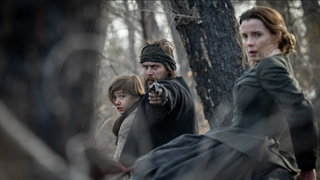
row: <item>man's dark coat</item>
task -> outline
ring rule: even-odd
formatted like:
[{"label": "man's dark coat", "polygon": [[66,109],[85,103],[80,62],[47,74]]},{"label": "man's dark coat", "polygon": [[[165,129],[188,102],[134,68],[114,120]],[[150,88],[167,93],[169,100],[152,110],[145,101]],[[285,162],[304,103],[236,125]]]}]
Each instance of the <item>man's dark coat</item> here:
[{"label": "man's dark coat", "polygon": [[165,100],[163,106],[149,105],[148,95],[148,91],[142,98],[130,130],[119,160],[124,166],[128,167],[132,166],[137,158],[147,153],[153,149],[168,142],[181,135],[186,133],[193,134],[198,134],[198,129],[195,114],[195,108],[190,89],[182,77],[179,77],[168,80],[158,81],[163,91],[160,97]]}]

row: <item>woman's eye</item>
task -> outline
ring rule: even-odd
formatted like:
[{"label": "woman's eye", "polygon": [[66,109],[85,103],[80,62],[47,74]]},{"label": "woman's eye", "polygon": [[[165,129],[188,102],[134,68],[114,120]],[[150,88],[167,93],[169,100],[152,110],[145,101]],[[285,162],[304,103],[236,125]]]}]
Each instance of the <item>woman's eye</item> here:
[{"label": "woman's eye", "polygon": [[122,95],[121,94],[121,98],[124,98],[126,96]]},{"label": "woman's eye", "polygon": [[258,33],[254,35],[256,36],[254,37],[260,37],[262,35]]},{"label": "woman's eye", "polygon": [[247,37],[247,35],[243,35],[243,39],[246,39]]}]

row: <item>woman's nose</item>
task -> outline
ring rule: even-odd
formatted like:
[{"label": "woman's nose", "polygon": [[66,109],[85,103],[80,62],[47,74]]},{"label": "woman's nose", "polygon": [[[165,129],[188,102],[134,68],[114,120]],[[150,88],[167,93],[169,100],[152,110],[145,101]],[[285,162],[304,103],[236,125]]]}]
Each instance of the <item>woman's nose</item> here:
[{"label": "woman's nose", "polygon": [[253,38],[248,37],[246,43],[247,46],[252,46],[254,43],[252,39]]}]

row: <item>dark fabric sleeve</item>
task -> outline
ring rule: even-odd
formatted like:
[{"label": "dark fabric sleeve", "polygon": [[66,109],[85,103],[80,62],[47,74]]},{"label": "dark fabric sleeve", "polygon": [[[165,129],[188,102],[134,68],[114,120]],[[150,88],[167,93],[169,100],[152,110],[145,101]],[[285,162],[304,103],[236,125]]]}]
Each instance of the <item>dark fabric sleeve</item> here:
[{"label": "dark fabric sleeve", "polygon": [[315,169],[316,153],[317,143],[318,139],[317,134],[317,129],[313,112],[313,108],[310,102],[306,100],[299,84],[293,76],[293,72],[291,70],[291,65],[283,59],[274,57],[262,60],[258,65],[257,75],[263,88],[265,89],[279,107],[285,116],[290,128],[290,132],[298,167],[303,170]]},{"label": "dark fabric sleeve", "polygon": [[167,115],[175,108],[178,101],[179,101],[180,93],[181,93],[176,87],[180,85],[167,81],[168,82],[161,81],[159,83],[159,89],[160,87],[163,91],[161,95],[159,96],[161,97],[163,101],[161,105],[149,105],[151,104],[147,103],[147,115],[152,118],[161,118]]}]

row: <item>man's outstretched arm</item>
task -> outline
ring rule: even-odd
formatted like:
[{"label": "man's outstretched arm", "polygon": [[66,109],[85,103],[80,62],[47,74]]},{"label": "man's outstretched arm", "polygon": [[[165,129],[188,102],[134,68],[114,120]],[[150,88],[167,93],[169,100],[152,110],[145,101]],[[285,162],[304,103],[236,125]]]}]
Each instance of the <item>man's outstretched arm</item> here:
[{"label": "man's outstretched arm", "polygon": [[161,118],[169,113],[175,108],[179,94],[179,92],[173,88],[169,88],[171,89],[171,91],[167,88],[161,84],[159,86],[159,92],[157,95],[152,89],[152,85],[149,87],[148,100],[147,110],[148,114],[150,117]]}]

